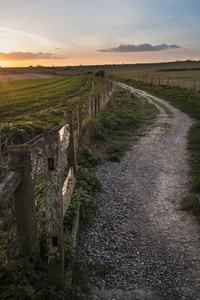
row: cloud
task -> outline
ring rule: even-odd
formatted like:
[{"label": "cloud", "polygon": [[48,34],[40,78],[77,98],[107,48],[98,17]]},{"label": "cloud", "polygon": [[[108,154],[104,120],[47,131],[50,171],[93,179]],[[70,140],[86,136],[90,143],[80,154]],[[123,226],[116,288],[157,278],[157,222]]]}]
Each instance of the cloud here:
[{"label": "cloud", "polygon": [[182,47],[175,45],[165,45],[167,44],[156,45],[154,46],[150,44],[145,43],[147,44],[141,44],[136,46],[134,45],[119,44],[118,46],[114,48],[97,50],[95,51],[100,52],[115,52],[119,53],[130,52],[146,52],[161,51],[173,49],[178,49]]},{"label": "cloud", "polygon": [[48,53],[44,53],[40,52],[36,53],[28,52],[14,52],[6,53],[0,52],[0,61],[19,61],[32,60],[45,59],[49,60],[50,59],[65,59],[65,57],[57,56],[56,54]]}]

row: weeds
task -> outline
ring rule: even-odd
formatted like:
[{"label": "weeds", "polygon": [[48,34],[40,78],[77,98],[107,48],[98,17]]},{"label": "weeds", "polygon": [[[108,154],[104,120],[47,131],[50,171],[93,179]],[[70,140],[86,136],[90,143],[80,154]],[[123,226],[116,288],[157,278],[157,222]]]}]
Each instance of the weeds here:
[{"label": "weeds", "polygon": [[77,164],[80,166],[88,168],[93,168],[97,166],[97,165],[101,163],[101,159],[98,155],[91,151],[88,147],[84,146],[80,147],[79,147],[76,152]]},{"label": "weeds", "polygon": [[91,121],[94,129],[94,134],[97,144],[100,149],[102,148],[102,155],[105,159],[117,162],[119,163],[125,152],[129,150],[134,140],[144,126],[151,124],[156,117],[158,110],[154,105],[149,103],[145,99],[138,98],[129,92],[122,89],[115,93],[113,98],[113,102],[109,103],[106,110],[99,115],[95,119]]}]

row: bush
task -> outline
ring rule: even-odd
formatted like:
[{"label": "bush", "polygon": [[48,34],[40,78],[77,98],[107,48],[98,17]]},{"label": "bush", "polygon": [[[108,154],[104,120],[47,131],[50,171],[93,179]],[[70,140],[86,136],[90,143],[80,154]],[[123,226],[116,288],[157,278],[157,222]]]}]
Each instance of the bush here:
[{"label": "bush", "polygon": [[88,147],[84,146],[80,147],[79,147],[76,152],[77,161],[77,165],[80,166],[87,168],[91,168],[95,167],[99,164],[101,163],[101,159],[98,155],[91,151]]}]

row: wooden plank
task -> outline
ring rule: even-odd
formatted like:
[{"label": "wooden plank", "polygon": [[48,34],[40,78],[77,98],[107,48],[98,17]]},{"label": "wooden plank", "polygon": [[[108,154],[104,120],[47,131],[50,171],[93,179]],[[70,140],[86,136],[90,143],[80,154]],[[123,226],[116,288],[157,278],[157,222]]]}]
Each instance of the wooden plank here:
[{"label": "wooden plank", "polygon": [[73,191],[73,190],[75,183],[75,178],[74,174],[73,167],[70,167],[68,175],[63,185],[62,191],[63,205],[63,218],[65,215],[67,210],[70,203],[71,198]]},{"label": "wooden plank", "polygon": [[71,261],[67,267],[65,274],[65,285],[66,289],[70,289],[72,285],[73,269],[74,261],[76,257],[77,249],[78,245],[79,229],[80,211],[80,206],[79,204],[77,215],[76,215],[73,223],[72,234],[72,242],[71,246],[73,250],[73,252]]},{"label": "wooden plank", "polygon": [[10,171],[2,183],[1,182],[0,189],[0,199],[1,199],[0,203],[0,207],[3,207],[5,203],[10,197],[14,192],[19,185],[22,179],[22,175],[21,172]]},{"label": "wooden plank", "polygon": [[61,155],[60,146],[60,137],[59,133],[55,132],[47,132],[44,134],[43,155],[44,168],[45,190],[46,212],[47,241],[48,257],[48,277],[50,281],[58,287],[63,287],[64,281],[64,256],[63,233],[63,216],[62,193],[61,170],[60,159]]},{"label": "wooden plank", "polygon": [[82,106],[80,105],[79,104],[77,108],[77,112],[78,128],[78,145],[79,147],[82,146],[82,135],[83,127],[82,125],[83,119]]},{"label": "wooden plank", "polygon": [[20,183],[17,187],[14,192],[15,211],[16,217],[17,233],[19,244],[24,255],[36,261],[40,260],[40,254],[38,234],[36,213],[34,191],[34,186],[33,181],[31,175],[32,167],[31,160],[30,145],[14,145],[9,147],[9,153],[10,167],[11,171],[21,172],[22,176],[22,179]]}]

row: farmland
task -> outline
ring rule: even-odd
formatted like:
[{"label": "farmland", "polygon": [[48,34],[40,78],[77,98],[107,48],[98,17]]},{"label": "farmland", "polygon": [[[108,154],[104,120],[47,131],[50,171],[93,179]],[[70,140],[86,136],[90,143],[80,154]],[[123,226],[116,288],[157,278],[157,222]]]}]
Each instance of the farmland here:
[{"label": "farmland", "polygon": [[105,88],[105,84],[94,76],[90,75],[82,75],[78,76],[59,77],[44,79],[28,80],[12,81],[4,81],[0,82],[0,109],[2,132],[2,142],[9,136],[12,135],[11,141],[14,143],[19,142],[21,143],[41,132],[52,128],[62,121],[64,110],[74,110],[78,104],[83,104],[87,102],[90,96],[97,95]]},{"label": "farmland", "polygon": [[156,89],[155,93],[160,92],[160,89],[164,89],[160,96],[165,97],[171,92],[170,87],[174,86],[188,90],[188,92],[195,89],[195,94],[184,96],[188,99],[192,97],[196,99],[199,97],[200,85],[200,61],[186,61],[181,62],[142,64],[101,65],[85,66],[59,67],[53,67],[49,68],[43,67],[15,68],[0,68],[0,76],[32,73],[55,76],[53,78],[13,81],[0,81],[0,109],[2,133],[2,143],[11,135],[10,143],[21,143],[46,130],[48,130],[60,123],[63,117],[63,111],[68,109],[73,110],[80,104],[81,105],[87,102],[90,96],[96,95],[102,91],[105,87],[105,83],[99,80],[93,75],[88,73],[95,73],[101,70],[105,70],[105,75],[112,79],[117,78],[131,79],[137,87],[142,89],[148,88],[144,85],[150,83],[148,89],[152,90]]},{"label": "farmland", "polygon": [[81,67],[78,67],[78,70],[87,72],[88,70],[95,72],[103,68],[106,72],[106,74],[110,74],[119,77],[136,79],[134,80],[138,81],[142,81],[152,83],[155,85],[161,84],[162,85],[178,86],[182,88],[190,89],[194,89],[194,80],[196,90],[200,90],[200,61],[185,61],[181,62],[177,61],[179,62],[159,63],[133,64],[109,65]]}]

